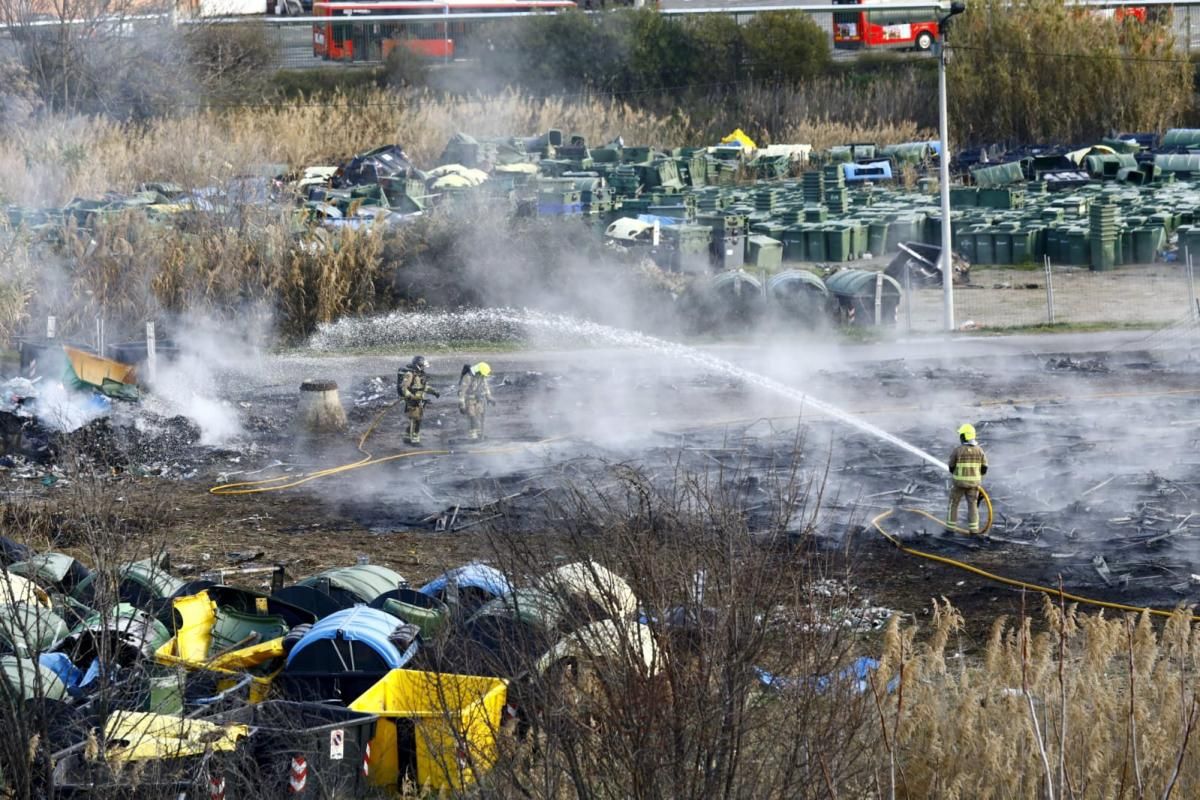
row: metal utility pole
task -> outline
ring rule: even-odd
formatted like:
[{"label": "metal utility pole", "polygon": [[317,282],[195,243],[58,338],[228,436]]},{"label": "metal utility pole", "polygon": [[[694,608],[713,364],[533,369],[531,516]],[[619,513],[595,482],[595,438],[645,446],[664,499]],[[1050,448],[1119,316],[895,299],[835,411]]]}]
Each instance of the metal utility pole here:
[{"label": "metal utility pole", "polygon": [[943,281],[944,319],[946,331],[955,331],[953,296],[952,246],[952,226],[951,221],[948,122],[945,40],[951,18],[965,10],[963,2],[953,2],[946,16],[939,18],[938,55],[938,91],[940,144],[939,159],[939,186],[941,205],[941,265]]}]

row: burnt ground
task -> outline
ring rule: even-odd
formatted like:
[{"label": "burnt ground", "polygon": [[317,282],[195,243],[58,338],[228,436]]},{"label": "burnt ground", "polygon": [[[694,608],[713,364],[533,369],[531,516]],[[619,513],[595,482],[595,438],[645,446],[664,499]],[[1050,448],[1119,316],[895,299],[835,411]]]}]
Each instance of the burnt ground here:
[{"label": "burnt ground", "polygon": [[[202,432],[182,420],[123,410],[111,426],[93,426],[72,436],[73,452],[103,466],[83,478],[68,469],[15,462],[0,471],[9,534],[21,539],[22,509],[58,511],[58,548],[71,550],[70,517],[79,504],[107,504],[147,541],[165,542],[175,571],[187,577],[222,569],[230,582],[262,583],[266,576],[235,571],[281,563],[294,578],[365,556],[419,581],[472,558],[494,558],[497,536],[541,537],[553,558],[556,502],[568,488],[599,494],[617,487],[616,469],[633,466],[662,487],[691,475],[727,481],[752,530],[765,528],[790,479],[810,487],[809,497],[788,532],[799,539],[810,521],[827,559],[875,603],[915,615],[927,614],[931,597],[947,597],[969,618],[966,647],[981,644],[995,615],[1020,613],[1020,591],[897,551],[868,524],[881,512],[895,511],[881,524],[909,545],[1012,577],[1116,602],[1167,607],[1194,602],[1200,587],[1200,460],[1195,451],[1200,409],[1200,365],[1187,350],[904,358],[835,364],[806,358],[802,349],[766,355],[746,350],[744,361],[944,458],[962,421],[974,422],[993,467],[986,480],[997,513],[990,539],[945,534],[939,525],[907,509],[943,514],[947,475],[911,453],[751,385],[628,351],[491,354],[495,399],[485,443],[466,443],[451,391],[463,358],[449,355],[433,365],[434,384],[445,393],[427,412],[423,448],[404,445],[399,410],[382,411],[394,397],[395,367],[403,357],[281,357],[240,376],[227,376],[219,392],[244,432],[219,446],[201,444]],[[336,378],[350,418],[351,434],[318,439],[296,435],[292,425],[299,381],[313,375]],[[278,491],[234,496],[210,495],[213,484],[302,474],[363,459],[354,441],[384,412],[363,448],[377,458],[424,449],[450,452],[394,458]],[[781,559],[811,557],[781,549]]]}]

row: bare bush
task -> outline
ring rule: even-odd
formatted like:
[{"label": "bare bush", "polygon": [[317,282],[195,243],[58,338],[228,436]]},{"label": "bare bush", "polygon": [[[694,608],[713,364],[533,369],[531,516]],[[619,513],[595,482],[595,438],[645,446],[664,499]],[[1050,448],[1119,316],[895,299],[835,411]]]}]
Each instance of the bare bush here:
[{"label": "bare bush", "polygon": [[[846,599],[817,593],[820,560],[797,556],[819,498],[817,486],[785,468],[761,482],[739,469],[718,475],[678,475],[664,487],[636,470],[614,468],[607,485],[576,487],[549,507],[546,539],[497,536],[493,543],[498,561],[527,576],[536,564],[575,563],[575,568],[527,581],[552,597],[560,644],[547,655],[520,637],[503,643],[504,661],[491,668],[511,671],[510,702],[520,708],[523,737],[505,738],[500,759],[484,784],[488,795],[540,798],[585,797],[828,797],[842,787],[866,785],[874,729],[869,724],[873,711],[856,681],[836,679],[855,651],[855,638],[839,625],[822,624]],[[622,580],[637,598],[632,618]],[[596,587],[585,600],[579,595],[582,582]]]}]

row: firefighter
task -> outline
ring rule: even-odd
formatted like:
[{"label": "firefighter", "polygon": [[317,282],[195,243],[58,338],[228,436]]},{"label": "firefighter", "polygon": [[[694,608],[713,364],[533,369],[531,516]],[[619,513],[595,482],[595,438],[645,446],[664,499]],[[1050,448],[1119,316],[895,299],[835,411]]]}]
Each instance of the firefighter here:
[{"label": "firefighter", "polygon": [[963,424],[958,430],[960,443],[951,454],[948,464],[949,470],[953,477],[953,486],[950,492],[947,526],[957,527],[958,506],[961,500],[965,498],[968,504],[969,519],[968,528],[969,533],[978,533],[980,529],[978,505],[982,477],[988,470],[986,455],[976,441],[976,430],[971,424]]},{"label": "firefighter", "polygon": [[398,375],[398,393],[404,404],[405,413],[409,421],[408,431],[404,439],[411,444],[419,444],[421,424],[424,407],[428,400],[426,396],[440,397],[440,392],[430,387],[426,372],[427,362],[423,356],[415,356],[409,364],[402,368]]},{"label": "firefighter", "polygon": [[468,439],[482,439],[486,405],[495,405],[488,383],[491,368],[485,361],[474,365],[464,365],[459,384],[459,411],[468,417]]}]

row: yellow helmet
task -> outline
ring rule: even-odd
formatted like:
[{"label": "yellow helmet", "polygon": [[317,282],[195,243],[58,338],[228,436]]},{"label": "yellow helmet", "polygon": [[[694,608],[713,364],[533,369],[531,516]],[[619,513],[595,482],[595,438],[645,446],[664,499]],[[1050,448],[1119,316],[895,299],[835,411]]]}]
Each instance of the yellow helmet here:
[{"label": "yellow helmet", "polygon": [[976,439],[976,433],[975,428],[970,423],[961,425],[957,432],[960,436],[964,437],[968,441]]},{"label": "yellow helmet", "polygon": [[485,362],[480,362],[472,367],[472,372],[486,377],[490,375],[491,369],[489,365]]}]

